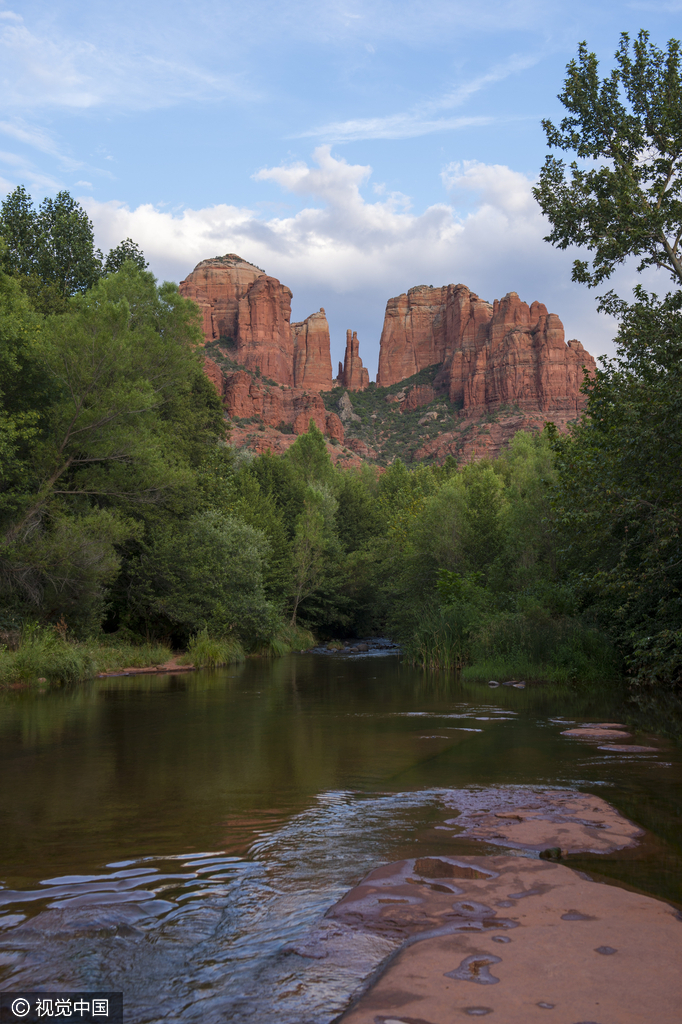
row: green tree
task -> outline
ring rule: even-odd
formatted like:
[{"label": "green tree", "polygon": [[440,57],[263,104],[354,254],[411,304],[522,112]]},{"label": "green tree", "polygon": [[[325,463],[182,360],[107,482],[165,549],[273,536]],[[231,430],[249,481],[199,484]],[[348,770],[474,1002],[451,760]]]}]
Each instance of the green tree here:
[{"label": "green tree", "polygon": [[291,625],[296,626],[299,604],[311,595],[320,583],[324,567],[323,562],[325,548],[323,498],[320,492],[310,491],[306,497],[303,511],[297,520],[292,555],[291,599],[292,603]]},{"label": "green tree", "polygon": [[[195,344],[200,335],[196,308],[168,284],[158,288],[152,276],[127,263],[119,274],[109,276],[85,294],[71,299],[66,313],[42,320],[18,301],[16,283],[5,277],[0,280],[0,296],[6,294],[5,316],[0,316],[0,330],[8,340],[2,351],[10,372],[4,386],[4,478],[0,483],[0,555],[6,597],[58,611],[60,593],[71,607],[89,592],[95,605],[117,571],[119,557],[111,548],[140,536],[143,509],[174,508],[186,515],[196,501],[196,470],[225,432],[219,398],[202,373]],[[83,560],[71,540],[80,532]],[[103,547],[98,554],[92,545],[98,536]]]},{"label": "green tree", "polygon": [[549,145],[573,150],[580,159],[597,163],[597,167],[580,168],[574,161],[568,183],[563,162],[548,156],[535,195],[554,228],[547,240],[563,248],[576,243],[594,252],[592,263],[576,260],[572,278],[593,286],[610,277],[617,265],[632,256],[639,258],[639,270],[652,266],[667,270],[679,289],[661,300],[637,286],[632,304],[609,293],[600,300],[600,308],[619,318],[616,359],[604,360],[593,381],[585,385],[589,403],[582,421],[567,437],[555,437],[559,480],[554,495],[554,523],[562,545],[562,563],[584,612],[599,622],[624,652],[639,695],[682,689],[682,550],[678,539],[682,514],[682,400],[681,355],[682,267],[680,245],[682,238],[682,72],[679,41],[671,40],[664,52],[650,43],[647,32],[640,32],[634,44],[623,34],[612,75],[600,82],[596,57],[581,43],[577,61],[570,62],[561,100],[570,112],[558,130],[545,121]]},{"label": "green tree", "polygon": [[41,279],[56,286],[64,297],[84,292],[97,282],[101,274],[101,253],[95,249],[93,226],[84,209],[67,191],[60,191],[54,199],[47,197],[40,205],[37,218],[38,245],[37,262],[37,272]]},{"label": "green tree", "polygon": [[295,469],[300,479],[307,485],[314,483],[331,483],[334,478],[334,470],[323,435],[316,425],[313,419],[310,419],[308,432],[299,436],[284,457]]},{"label": "green tree", "polygon": [[103,268],[104,273],[116,273],[123,265],[127,261],[131,261],[137,266],[139,270],[146,270],[148,267],[148,263],[145,259],[144,254],[138,244],[134,242],[131,238],[127,238],[111,249],[104,261]]},{"label": "green tree", "polygon": [[594,252],[591,266],[582,259],[573,263],[573,280],[596,286],[611,275],[616,266],[631,256],[639,257],[639,270],[652,266],[666,269],[680,285],[682,281],[682,84],[679,41],[670,39],[665,52],[649,42],[649,34],[641,30],[633,44],[624,32],[615,55],[616,66],[608,77],[600,81],[598,59],[581,42],[577,59],[569,62],[564,88],[558,97],[569,112],[557,129],[548,119],[542,122],[550,148],[573,151],[587,166],[572,161],[570,182],[566,177],[565,161],[549,154],[533,194],[553,227],[546,240],[563,249],[575,244]]},{"label": "green tree", "polygon": [[134,627],[155,635],[172,636],[177,643],[185,644],[191,635],[205,628],[214,636],[235,636],[250,647],[268,641],[275,633],[277,622],[274,612],[264,593],[263,570],[267,552],[267,541],[262,533],[241,521],[214,511],[206,511],[196,515],[156,526],[148,534],[129,570],[126,619]]}]

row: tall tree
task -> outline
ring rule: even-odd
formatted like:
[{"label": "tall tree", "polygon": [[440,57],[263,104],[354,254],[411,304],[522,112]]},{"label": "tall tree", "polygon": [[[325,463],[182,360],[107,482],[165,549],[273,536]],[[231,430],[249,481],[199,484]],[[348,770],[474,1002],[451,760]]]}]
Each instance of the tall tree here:
[{"label": "tall tree", "polygon": [[680,376],[682,287],[682,72],[679,41],[671,39],[665,52],[652,44],[643,30],[633,42],[623,33],[612,73],[600,81],[597,57],[580,44],[577,60],[571,61],[560,99],[569,112],[558,129],[543,121],[550,145],[576,154],[588,167],[572,162],[569,182],[564,161],[548,155],[535,195],[554,228],[547,239],[562,249],[575,243],[593,252],[592,262],[575,260],[572,279],[594,286],[609,278],[618,264],[633,256],[639,259],[639,270],[655,266],[668,272],[678,288],[662,300],[637,286],[633,303],[627,303],[610,292],[600,300],[600,308],[618,318],[617,359],[605,360],[587,389],[588,405],[584,418],[568,437],[555,438],[559,483],[555,493],[554,522],[563,542],[563,558],[584,609],[598,618],[625,653],[639,700],[662,687],[682,690],[682,550],[679,539],[682,522],[682,380]]},{"label": "tall tree", "polygon": [[569,113],[556,128],[549,120],[542,121],[550,148],[573,152],[586,166],[571,162],[569,181],[564,160],[548,154],[533,194],[553,227],[546,240],[563,249],[576,244],[593,252],[592,264],[578,258],[573,265],[573,280],[595,286],[611,276],[616,266],[632,255],[639,258],[639,270],[652,266],[668,270],[679,286],[682,282],[682,88],[680,41],[671,39],[665,52],[651,43],[647,32],[641,30],[632,44],[627,33],[623,33],[615,55],[616,65],[609,76],[600,81],[598,58],[581,42],[577,58],[569,63],[564,88],[558,97]]}]

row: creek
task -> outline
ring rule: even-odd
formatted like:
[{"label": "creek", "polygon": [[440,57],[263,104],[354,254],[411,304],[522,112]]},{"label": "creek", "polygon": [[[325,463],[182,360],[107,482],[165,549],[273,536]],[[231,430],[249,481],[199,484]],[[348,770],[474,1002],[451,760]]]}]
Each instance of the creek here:
[{"label": "creek", "polygon": [[503,853],[500,847],[458,836],[452,809],[472,800],[484,806],[490,791],[560,787],[598,794],[647,831],[638,847],[608,855],[574,855],[566,862],[601,881],[634,888],[682,906],[682,751],[667,742],[637,735],[634,742],[656,748],[650,753],[613,752],[560,735],[574,723],[618,720],[619,711],[600,698],[569,698],[542,686],[491,688],[409,668],[395,654],[308,654],[211,671],[162,676],[121,676],[71,688],[0,693],[0,990],[123,990],[126,1020],[138,1024],[164,1021],[245,1022],[256,1024],[330,1024],[377,962],[362,943],[340,968],[289,950],[343,893],[378,864],[426,853]]}]

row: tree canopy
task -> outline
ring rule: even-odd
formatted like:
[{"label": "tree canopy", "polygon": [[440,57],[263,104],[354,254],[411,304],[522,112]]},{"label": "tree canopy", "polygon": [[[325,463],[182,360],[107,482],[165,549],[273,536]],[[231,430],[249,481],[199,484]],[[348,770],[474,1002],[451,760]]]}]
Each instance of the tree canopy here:
[{"label": "tree canopy", "polygon": [[24,186],[17,186],[0,205],[0,236],[5,244],[0,251],[0,267],[7,273],[18,277],[36,308],[45,313],[60,312],[65,309],[65,300],[72,295],[83,293],[97,282],[103,274],[116,273],[126,261],[132,261],[141,271],[147,267],[144,255],[137,244],[129,237],[111,249],[106,258],[95,248],[93,226],[85,210],[67,191],[61,191],[53,198],[47,196],[36,210]]},{"label": "tree canopy", "polygon": [[534,195],[553,227],[546,240],[563,249],[575,244],[594,252],[592,263],[578,259],[573,263],[573,280],[595,286],[611,276],[616,266],[632,255],[639,258],[639,270],[652,266],[666,269],[682,285],[682,81],[679,40],[671,39],[664,51],[650,42],[648,33],[641,30],[634,41],[624,32],[615,55],[616,65],[608,77],[600,80],[598,58],[581,42],[577,58],[569,62],[564,88],[558,97],[569,113],[557,128],[549,119],[542,122],[550,148],[574,152],[581,163],[573,159],[568,180],[565,161],[551,154],[546,157]]}]

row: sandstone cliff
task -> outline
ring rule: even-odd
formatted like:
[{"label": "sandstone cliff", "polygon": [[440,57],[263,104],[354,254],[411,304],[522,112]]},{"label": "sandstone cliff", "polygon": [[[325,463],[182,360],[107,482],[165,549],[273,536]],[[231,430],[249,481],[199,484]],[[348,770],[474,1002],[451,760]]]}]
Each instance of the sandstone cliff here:
[{"label": "sandstone cliff", "polygon": [[529,308],[514,291],[490,305],[462,285],[451,285],[441,288],[418,287],[388,301],[382,335],[377,385],[389,386],[438,363],[441,367],[435,382],[461,410],[461,415],[478,416],[507,405],[564,418],[577,415],[584,404],[579,388],[583,378],[583,366],[592,374],[596,362],[578,341],[565,342],[562,322],[536,301]]},{"label": "sandstone cliff", "polygon": [[344,361],[343,365],[339,362],[338,384],[350,391],[358,391],[363,390],[369,385],[369,371],[364,367],[359,354],[359,344],[357,333],[348,329],[346,333],[346,345]]},{"label": "sandstone cliff", "polygon": [[[382,335],[377,388],[368,389],[369,375],[360,358],[357,332],[347,331],[345,358],[336,381],[332,380],[329,331],[324,308],[299,323],[291,323],[291,291],[274,278],[234,254],[202,261],[181,285],[182,294],[195,300],[201,308],[206,346],[205,369],[222,398],[232,425],[232,443],[256,450],[284,451],[313,421],[324,434],[334,461],[376,459],[386,464],[394,458],[443,462],[450,454],[461,462],[498,455],[519,429],[537,431],[550,419],[561,431],[581,412],[584,400],[580,392],[584,368],[593,374],[596,363],[578,341],[565,342],[562,322],[538,301],[527,306],[514,291],[490,305],[461,284],[437,288],[421,286],[388,301]],[[358,392],[358,412],[354,412],[350,394]],[[340,399],[333,387],[345,389]]]},{"label": "sandstone cliff", "polygon": [[312,314],[302,322],[291,325],[294,348],[294,382],[297,387],[328,391],[333,387],[329,327],[323,307],[319,312]]},{"label": "sandstone cliff", "polygon": [[332,386],[329,328],[323,308],[300,323],[291,323],[291,290],[277,280],[235,254],[203,260],[180,285],[180,293],[196,302],[202,311],[204,336],[207,343],[218,341],[224,344],[234,362],[281,385],[319,390],[330,390]]}]

